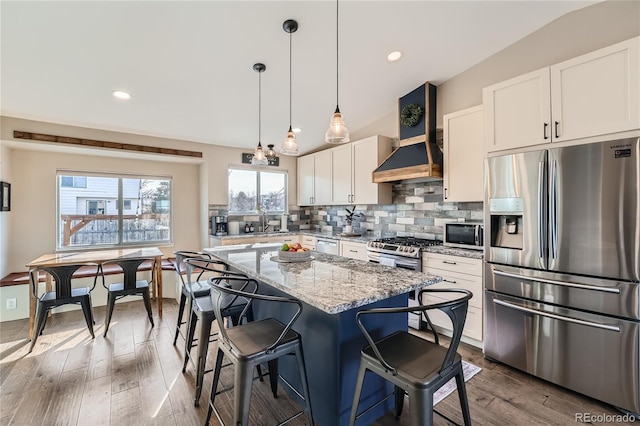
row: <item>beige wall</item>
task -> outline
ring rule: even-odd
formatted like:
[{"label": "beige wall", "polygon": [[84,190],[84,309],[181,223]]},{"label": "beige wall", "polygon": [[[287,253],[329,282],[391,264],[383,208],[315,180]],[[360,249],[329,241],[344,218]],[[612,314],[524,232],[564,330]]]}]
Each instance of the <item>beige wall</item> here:
[{"label": "beige wall", "polygon": [[[0,260],[1,277],[11,272],[26,271],[25,264],[42,254],[54,252],[56,247],[56,171],[60,169],[116,173],[135,173],[173,177],[173,205],[174,245],[161,247],[167,256],[177,249],[200,249],[208,245],[208,204],[227,204],[227,169],[230,164],[241,164],[241,153],[250,151],[219,146],[83,128],[5,117],[1,117],[0,177],[12,183],[12,212],[0,213],[0,247],[3,251]],[[74,137],[198,151],[203,152],[203,159],[197,159],[155,154],[124,153],[117,150],[62,146],[58,144],[33,142],[13,138],[13,130]],[[0,288],[0,321],[26,317],[27,286]],[[281,156],[279,169],[287,170],[289,175],[289,204],[296,204],[296,158]],[[18,297],[18,311],[5,311],[6,297]],[[172,297],[176,294],[170,273],[165,284],[165,296]],[[93,300],[97,306],[102,300]]]}]

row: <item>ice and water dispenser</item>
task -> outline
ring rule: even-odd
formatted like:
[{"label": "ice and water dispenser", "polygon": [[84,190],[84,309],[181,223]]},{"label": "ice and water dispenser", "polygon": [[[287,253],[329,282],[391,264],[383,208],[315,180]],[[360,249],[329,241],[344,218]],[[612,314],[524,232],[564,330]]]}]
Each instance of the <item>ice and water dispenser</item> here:
[{"label": "ice and water dispenser", "polygon": [[490,246],[498,248],[523,249],[523,199],[514,197],[512,198],[492,198],[489,203],[490,213]]}]

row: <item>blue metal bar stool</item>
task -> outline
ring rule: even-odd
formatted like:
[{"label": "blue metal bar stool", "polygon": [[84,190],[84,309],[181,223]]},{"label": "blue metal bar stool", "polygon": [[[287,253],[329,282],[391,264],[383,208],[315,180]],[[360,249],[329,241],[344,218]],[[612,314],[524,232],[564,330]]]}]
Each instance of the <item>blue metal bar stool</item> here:
[{"label": "blue metal bar stool", "polygon": [[[382,402],[395,394],[396,417],[399,418],[402,412],[405,393],[410,397],[411,425],[433,425],[433,393],[455,376],[465,426],[471,425],[471,421],[463,373],[461,358],[457,351],[468,309],[468,301],[472,296],[471,292],[461,289],[424,289],[418,295],[421,306],[402,308],[382,308],[362,310],[356,314],[357,322],[369,345],[361,351],[361,358],[349,425],[354,426],[357,419]],[[437,308],[449,317],[454,327],[449,349],[404,331],[398,331],[375,342],[363,324],[363,317],[370,315],[389,315],[410,312],[423,312]],[[371,371],[395,385],[395,392],[358,414],[358,407],[366,371]],[[424,293],[459,293],[464,296],[445,302],[428,305],[422,303]]]},{"label": "blue metal bar stool", "polygon": [[[253,368],[264,362],[269,363],[269,374],[274,396],[277,385],[277,359],[286,355],[295,355],[302,385],[301,393],[292,388],[304,400],[305,406],[303,410],[281,423],[281,425],[305,413],[313,426],[313,419],[302,346],[300,335],[291,328],[302,312],[302,304],[299,300],[287,298],[257,294],[258,282],[252,279],[236,277],[218,277],[209,279],[212,286],[211,297],[216,315],[220,316],[225,308],[240,300],[247,301],[241,317],[249,310],[253,301],[257,299],[261,303],[276,303],[284,305],[294,305],[294,313],[286,325],[273,318],[258,320],[238,325],[229,329],[220,328],[216,361],[206,423],[208,423],[215,409],[214,404],[219,382],[223,359],[226,356],[234,366],[234,395],[233,424],[244,426],[248,425],[253,376]],[[251,291],[246,291],[251,284]]]},{"label": "blue metal bar stool", "polygon": [[[33,296],[37,299],[36,314],[34,333],[31,342],[29,353],[33,350],[38,337],[42,332],[45,326],[48,312],[53,308],[67,304],[80,304],[90,333],[93,339],[95,337],[93,328],[94,320],[92,309],[90,292],[95,288],[100,267],[96,264],[84,264],[68,265],[35,268],[30,271],[30,278]],[[72,288],[72,282],[73,274],[83,266],[96,266],[96,273],[92,287],[86,287]],[[44,292],[41,296],[38,293],[38,273],[42,270],[50,274],[55,279],[55,287],[53,291]]]},{"label": "blue metal bar stool", "polygon": [[[181,326],[189,321],[191,314],[193,299],[204,296],[208,296],[210,291],[210,287],[206,280],[201,280],[205,270],[195,271],[188,271],[185,260],[191,258],[211,260],[211,256],[207,253],[203,252],[187,251],[174,251],[175,256],[174,268],[181,282],[181,294],[175,334],[173,343],[174,347],[181,332]],[[187,308],[187,314],[185,322],[182,320],[185,308]],[[222,262],[218,262],[224,269],[228,269],[228,266]],[[198,273],[195,279],[192,278],[192,272]]]},{"label": "blue metal bar stool", "polygon": [[152,327],[154,326],[150,298],[150,290],[149,281],[145,279],[139,280],[137,276],[139,266],[144,262],[151,260],[152,264],[152,271],[155,266],[155,258],[151,257],[138,257],[136,258],[124,258],[108,261],[103,263],[100,268],[102,273],[105,265],[113,264],[117,265],[122,269],[123,277],[123,281],[111,284],[107,286],[105,283],[104,272],[102,275],[102,284],[108,290],[107,305],[107,314],[105,320],[105,326],[104,337],[106,337],[112,316],[116,300],[120,299],[127,296],[142,296],[149,320]]}]

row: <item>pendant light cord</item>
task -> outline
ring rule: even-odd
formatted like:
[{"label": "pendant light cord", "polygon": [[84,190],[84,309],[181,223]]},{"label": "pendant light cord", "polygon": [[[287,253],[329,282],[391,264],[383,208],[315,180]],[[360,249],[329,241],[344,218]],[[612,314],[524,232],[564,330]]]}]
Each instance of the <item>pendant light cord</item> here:
[{"label": "pendant light cord", "polygon": [[340,0],[336,0],[336,112],[339,112],[339,9],[338,5]]},{"label": "pendant light cord", "polygon": [[261,76],[262,72],[258,72],[259,76],[259,146],[261,143]]},{"label": "pendant light cord", "polygon": [[290,59],[289,70],[290,75],[289,88],[289,114],[290,129],[291,131],[292,123],[292,33],[290,32],[289,34],[290,38],[289,61]]}]

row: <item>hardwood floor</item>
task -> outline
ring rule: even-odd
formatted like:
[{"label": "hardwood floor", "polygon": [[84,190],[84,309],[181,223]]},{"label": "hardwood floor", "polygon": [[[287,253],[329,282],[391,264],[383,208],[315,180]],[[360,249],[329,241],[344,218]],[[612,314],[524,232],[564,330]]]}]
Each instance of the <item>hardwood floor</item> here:
[{"label": "hardwood floor", "polygon": [[[193,402],[195,375],[193,365],[182,374],[184,342],[180,337],[175,348],[172,343],[178,305],[174,301],[165,299],[163,319],[155,317],[156,326],[151,328],[141,301],[117,304],[107,338],[103,338],[104,308],[96,308],[96,339],[91,339],[80,311],[55,314],[49,320],[32,353],[28,355],[28,320],[0,323],[0,425],[204,425],[212,374],[206,374],[201,405],[195,408]],[[502,365],[484,359],[479,349],[462,344],[459,351],[464,359],[484,369],[466,384],[473,423],[479,425],[562,425],[575,424],[575,413],[607,414],[614,415],[620,414],[611,407]],[[267,380],[263,383],[255,382],[251,410],[251,425],[274,425],[297,411],[297,407],[281,390],[279,398],[273,400]],[[457,396],[456,391],[435,407],[437,413],[434,425],[462,424]],[[216,404],[224,421],[230,423],[233,395],[231,391],[217,397]],[[407,411],[398,422],[390,413],[375,424],[382,426],[409,426]],[[221,381],[224,387],[231,387],[232,367],[224,369]],[[303,416],[290,423],[294,425],[308,424]],[[212,365],[215,356],[208,356],[208,364]],[[219,425],[214,416],[211,425]],[[216,349],[212,343],[210,354]]]}]

